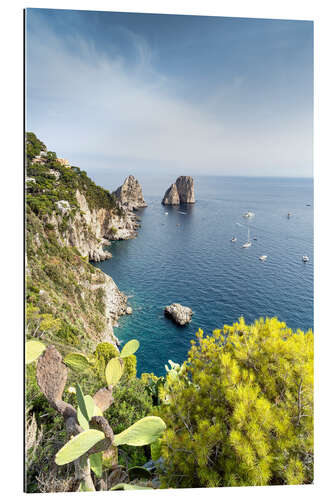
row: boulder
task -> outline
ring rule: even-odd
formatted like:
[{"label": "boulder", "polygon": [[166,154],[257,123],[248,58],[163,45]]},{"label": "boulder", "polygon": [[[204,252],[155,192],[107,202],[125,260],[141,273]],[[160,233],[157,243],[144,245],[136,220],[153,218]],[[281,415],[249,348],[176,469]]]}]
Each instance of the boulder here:
[{"label": "boulder", "polygon": [[134,177],[133,175],[129,175],[125,180],[122,186],[118,187],[118,189],[113,193],[117,199],[119,203],[123,208],[127,208],[129,210],[135,210],[146,207],[147,205],[143,197],[142,189],[138,181]]},{"label": "boulder", "polygon": [[180,325],[184,325],[190,322],[193,312],[190,308],[182,305],[178,303],[174,303],[170,305],[165,307],[165,315],[170,316],[176,323]]},{"label": "boulder", "polygon": [[176,183],[173,183],[167,190],[163,198],[162,203],[164,205],[169,205],[190,204],[195,203],[194,188],[194,182],[192,177],[188,176],[181,176],[177,178]]}]

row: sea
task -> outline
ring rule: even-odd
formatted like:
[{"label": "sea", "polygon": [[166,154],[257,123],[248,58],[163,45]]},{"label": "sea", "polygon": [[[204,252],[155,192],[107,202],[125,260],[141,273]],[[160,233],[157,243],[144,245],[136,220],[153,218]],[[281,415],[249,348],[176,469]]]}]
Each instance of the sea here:
[{"label": "sea", "polygon": [[[242,316],[248,324],[261,317],[276,317],[295,330],[313,330],[313,180],[300,178],[254,178],[201,176],[194,178],[196,201],[195,205],[163,206],[161,202],[164,192],[145,196],[148,207],[137,212],[141,225],[136,239],[113,242],[109,248],[113,258],[95,265],[113,278],[120,290],[129,296],[128,303],[133,309],[133,314],[121,317],[115,333],[122,343],[134,338],[140,340],[140,348],[137,353],[138,373],[153,372],[159,376],[165,374],[165,365],[170,360],[180,363],[184,361],[199,328],[208,334],[226,324],[231,325]],[[181,327],[164,315],[164,306],[178,302],[193,309],[192,323]],[[252,245],[248,248],[241,248],[248,238],[248,227]],[[254,212],[255,216],[248,218],[242,216],[248,211]],[[302,255],[307,255],[310,261],[303,263]],[[267,255],[267,261],[259,260],[260,255]],[[234,235],[236,242],[230,242]]]}]

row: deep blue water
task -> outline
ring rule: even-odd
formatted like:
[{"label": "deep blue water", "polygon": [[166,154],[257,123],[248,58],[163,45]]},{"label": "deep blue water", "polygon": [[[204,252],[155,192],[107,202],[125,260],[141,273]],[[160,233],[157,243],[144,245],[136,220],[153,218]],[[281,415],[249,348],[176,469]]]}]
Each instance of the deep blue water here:
[{"label": "deep blue water", "polygon": [[[224,324],[233,324],[242,314],[248,323],[262,316],[276,316],[294,329],[313,329],[313,181],[308,179],[197,177],[195,181],[196,205],[164,208],[161,204],[162,192],[155,196],[145,196],[148,207],[139,212],[142,226],[136,239],[111,243],[112,259],[96,265],[113,278],[120,289],[130,296],[129,303],[133,308],[133,315],[120,318],[119,325],[114,331],[121,341],[137,338],[141,345],[138,354],[138,373],[152,371],[158,375],[165,374],[164,364],[170,359],[178,363],[186,359],[190,343],[199,327],[208,333]],[[194,310],[192,322],[183,328],[164,317],[164,306],[177,301]],[[250,238],[257,237],[249,249],[240,248],[247,238],[247,225],[250,229]],[[246,220],[241,215],[248,210],[255,211],[255,217]],[[259,261],[258,257],[263,254],[269,255],[266,262]],[[302,263],[303,253],[311,257],[308,263]],[[229,241],[234,234],[237,238],[236,244]],[[287,212],[292,212],[292,217],[288,219]]]}]

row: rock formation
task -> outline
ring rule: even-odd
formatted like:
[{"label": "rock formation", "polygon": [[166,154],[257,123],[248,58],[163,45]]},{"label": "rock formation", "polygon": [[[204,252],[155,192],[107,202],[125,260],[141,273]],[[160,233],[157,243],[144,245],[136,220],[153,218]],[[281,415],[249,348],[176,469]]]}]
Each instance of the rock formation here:
[{"label": "rock formation", "polygon": [[165,307],[165,314],[171,317],[176,323],[180,325],[184,325],[190,322],[193,312],[190,307],[183,306],[178,303],[174,303],[170,305]]},{"label": "rock formation", "polygon": [[120,316],[126,314],[127,308],[127,296],[119,290],[116,284],[111,277],[100,271],[100,275],[103,276],[104,283],[91,283],[90,288],[96,293],[98,289],[102,289],[104,293],[104,297],[105,311],[104,315],[106,320],[105,328],[100,332],[100,341],[105,342],[110,342],[120,346],[119,340],[114,333],[113,327],[117,325],[117,321]]},{"label": "rock formation", "polygon": [[173,183],[167,190],[162,201],[162,205],[177,205],[182,204],[195,203],[194,188],[194,182],[192,177],[188,176],[181,176],[177,178],[176,183]]},{"label": "rock formation", "polygon": [[124,210],[123,215],[118,215],[113,211],[104,208],[96,209],[90,209],[85,197],[78,189],[75,194],[80,211],[76,213],[68,224],[63,229],[63,218],[72,208],[68,201],[62,200],[55,203],[57,210],[47,216],[47,222],[53,226],[59,244],[76,247],[82,256],[86,257],[91,261],[101,261],[112,257],[111,253],[103,248],[109,245],[111,241],[132,239],[136,236],[139,225],[135,214],[129,210]]},{"label": "rock formation", "polygon": [[121,206],[123,208],[130,210],[135,210],[146,207],[147,205],[143,197],[142,189],[138,181],[134,177],[133,175],[129,175],[125,180],[122,186],[118,187],[118,188],[113,194],[115,195]]}]

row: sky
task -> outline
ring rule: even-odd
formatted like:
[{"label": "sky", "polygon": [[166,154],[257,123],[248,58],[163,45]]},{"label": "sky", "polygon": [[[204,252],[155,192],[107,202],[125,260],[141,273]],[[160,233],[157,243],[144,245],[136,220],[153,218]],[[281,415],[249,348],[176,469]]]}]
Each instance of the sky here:
[{"label": "sky", "polygon": [[34,132],[48,147],[104,184],[116,183],[131,173],[138,177],[172,177],[180,175],[211,175],[312,177],[313,139],[313,22],[297,21],[103,12],[41,9],[27,9],[26,20],[26,129]]}]

